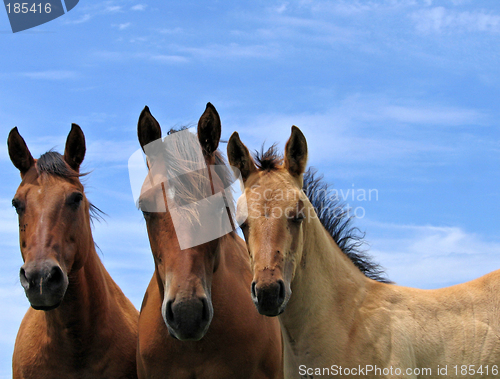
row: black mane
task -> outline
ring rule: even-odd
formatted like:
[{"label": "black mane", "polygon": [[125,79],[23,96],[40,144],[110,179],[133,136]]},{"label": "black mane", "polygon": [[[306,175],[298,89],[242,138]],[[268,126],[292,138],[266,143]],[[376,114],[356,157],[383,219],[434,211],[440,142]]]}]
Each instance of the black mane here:
[{"label": "black mane", "polygon": [[271,171],[275,170],[282,165],[283,161],[283,157],[278,153],[277,148],[277,144],[273,144],[270,148],[265,151],[263,144],[260,152],[256,150],[254,154],[255,163],[260,170]]},{"label": "black mane", "polygon": [[63,156],[59,153],[51,150],[40,156],[36,163],[36,167],[39,174],[45,173],[58,176],[65,178],[78,178],[87,174],[81,174],[73,170],[69,166],[64,160]]},{"label": "black mane", "polygon": [[382,267],[378,264],[374,262],[363,247],[365,244],[364,238],[365,234],[360,231],[360,229],[352,225],[352,221],[355,216],[350,215],[350,210],[336,197],[328,196],[329,186],[323,180],[323,176],[316,176],[317,172],[310,167],[304,175],[303,190],[313,206],[319,219],[322,224],[332,237],[338,246],[349,258],[360,271],[366,276],[377,281],[385,283],[392,283],[387,277]]}]

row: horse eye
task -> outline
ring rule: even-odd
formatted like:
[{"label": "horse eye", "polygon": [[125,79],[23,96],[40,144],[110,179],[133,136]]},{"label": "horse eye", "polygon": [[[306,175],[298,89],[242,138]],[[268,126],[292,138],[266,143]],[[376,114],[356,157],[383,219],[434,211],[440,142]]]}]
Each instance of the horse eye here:
[{"label": "horse eye", "polygon": [[149,218],[151,216],[151,212],[146,211],[142,211],[143,215],[145,218]]},{"label": "horse eye", "polygon": [[83,199],[83,194],[80,192],[74,192],[68,197],[67,204],[73,208],[73,209],[77,209],[81,203],[81,202]]},{"label": "horse eye", "polygon": [[12,201],[12,205],[15,209],[17,213],[18,214],[20,215],[24,209],[22,202],[19,199],[15,198]]},{"label": "horse eye", "polygon": [[301,213],[299,213],[293,217],[292,220],[295,224],[296,223],[300,224],[304,219],[304,215]]}]

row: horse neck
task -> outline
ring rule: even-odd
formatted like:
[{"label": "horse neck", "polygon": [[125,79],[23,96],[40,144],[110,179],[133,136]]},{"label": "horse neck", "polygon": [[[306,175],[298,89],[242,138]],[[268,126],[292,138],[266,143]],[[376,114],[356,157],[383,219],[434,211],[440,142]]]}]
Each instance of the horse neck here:
[{"label": "horse neck", "polygon": [[80,251],[76,254],[87,254],[85,262],[81,268],[74,272],[68,274],[69,283],[63,301],[59,307],[51,311],[45,312],[48,326],[53,333],[65,333],[74,337],[83,336],[86,338],[96,333],[96,328],[106,326],[106,317],[109,317],[109,311],[111,296],[110,291],[112,290],[109,276],[97,254],[94,245],[92,237],[90,236],[89,250],[85,252]]},{"label": "horse neck", "polygon": [[[347,340],[355,310],[366,295],[366,290],[368,279],[356,268],[352,262],[341,250],[316,216],[303,221],[303,236],[304,240],[302,261],[297,264],[296,273],[291,285],[292,294],[284,313],[280,317],[281,325],[290,341],[300,341],[302,337],[308,341],[307,335],[312,332],[317,333],[326,327],[334,332],[335,338],[339,342],[338,346],[342,346],[342,339]],[[325,333],[325,339],[329,337]]]}]

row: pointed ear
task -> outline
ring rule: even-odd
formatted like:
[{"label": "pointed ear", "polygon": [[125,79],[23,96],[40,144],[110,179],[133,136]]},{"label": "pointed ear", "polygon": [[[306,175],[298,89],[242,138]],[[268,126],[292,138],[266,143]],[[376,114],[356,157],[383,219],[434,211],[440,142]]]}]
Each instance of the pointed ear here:
[{"label": "pointed ear", "polygon": [[234,132],[231,136],[228,143],[227,150],[228,159],[231,166],[238,168],[242,176],[242,177],[244,183],[250,175],[252,173],[257,170],[257,169],[248,149],[241,141],[237,132]]},{"label": "pointed ear", "polygon": [[86,147],[84,133],[78,125],[73,123],[71,130],[68,135],[66,142],[65,150],[64,155],[64,159],[69,165],[72,169],[78,172],[85,155]]},{"label": "pointed ear", "polygon": [[19,133],[17,127],[15,127],[10,131],[7,142],[9,155],[12,162],[16,168],[18,168],[22,176],[35,164],[34,160],[24,140]]},{"label": "pointed ear", "polygon": [[203,149],[204,155],[211,156],[215,152],[218,146],[221,134],[221,123],[220,118],[216,109],[211,103],[207,103],[206,108],[198,123],[198,127],[197,132],[199,141]]},{"label": "pointed ear", "polygon": [[151,114],[148,106],[145,106],[139,117],[137,131],[138,135],[138,139],[143,150],[146,145],[156,140],[161,139],[161,129],[159,124],[157,120]]},{"label": "pointed ear", "polygon": [[299,176],[305,172],[307,161],[308,156],[307,149],[307,143],[305,138],[303,134],[298,127],[292,125],[291,131],[291,135],[285,146],[285,156],[284,161],[285,167],[289,172],[293,176]]}]

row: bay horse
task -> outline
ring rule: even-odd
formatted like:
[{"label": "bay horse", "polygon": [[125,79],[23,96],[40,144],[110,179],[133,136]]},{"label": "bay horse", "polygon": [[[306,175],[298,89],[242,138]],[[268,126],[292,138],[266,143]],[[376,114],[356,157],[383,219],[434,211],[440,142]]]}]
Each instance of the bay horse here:
[{"label": "bay horse", "polygon": [[435,290],[424,290],[400,286],[388,282],[378,266],[357,250],[360,241],[345,212],[333,209],[339,202],[329,197],[322,182],[308,171],[304,176],[308,155],[306,139],[298,127],[293,126],[283,157],[273,148],[253,158],[237,133],[233,133],[228,143],[228,161],[241,172],[245,190],[238,202],[237,213],[251,257],[254,276],[250,293],[260,313],[269,316],[279,316],[284,342],[285,378],[313,378],[353,377],[384,378],[497,377],[500,369],[500,270],[466,283]]},{"label": "bay horse", "polygon": [[24,263],[20,270],[20,280],[31,306],[23,318],[16,339],[13,356],[13,377],[17,379],[46,378],[119,378],[128,379],[137,378],[136,357],[138,312],[109,275],[97,254],[91,232],[91,213],[97,210],[86,198],[79,171],[86,150],[84,134],[78,125],[74,123],[67,138],[64,155],[51,151],[44,154],[38,159],[33,158],[24,140],[15,127],[8,136],[8,151],[13,164],[20,171],[22,180],[12,202],[19,216],[19,232],[21,253]]},{"label": "bay horse", "polygon": [[[197,135],[185,130],[171,135],[162,140],[160,126],[147,107],[141,112],[138,123],[138,139],[147,156],[149,175],[155,176],[153,185],[147,177],[138,203],[145,219],[154,262],[154,273],[145,294],[139,317],[138,362],[138,378],[217,379],[282,378],[282,345],[279,321],[259,315],[247,291],[252,279],[249,256],[244,242],[234,231],[205,243],[182,248],[179,240],[198,237],[189,232],[175,227],[171,209],[166,205],[168,197],[184,204],[207,197],[206,188],[217,194],[231,185],[231,174],[217,148],[221,133],[221,122],[215,107],[209,102],[198,124]],[[180,172],[178,165],[212,167],[210,181],[204,176],[192,172],[182,184],[165,175],[172,171]],[[203,229],[219,222],[213,214],[201,212],[183,214],[187,223]],[[157,140],[161,147],[169,139],[174,140],[165,151],[162,147],[151,154],[146,147]],[[163,173],[153,173],[152,163],[165,165]],[[183,139],[172,139],[175,134],[185,133]],[[157,204],[163,204],[162,210],[155,208]],[[200,155],[189,153],[199,149]],[[230,202],[230,195],[226,192],[226,197]]]}]

